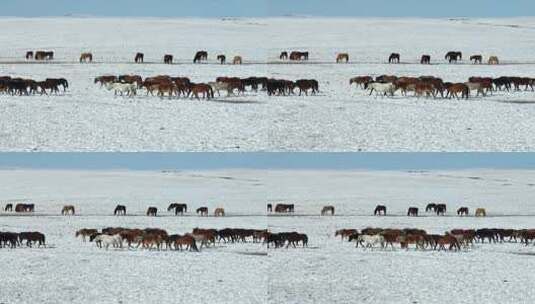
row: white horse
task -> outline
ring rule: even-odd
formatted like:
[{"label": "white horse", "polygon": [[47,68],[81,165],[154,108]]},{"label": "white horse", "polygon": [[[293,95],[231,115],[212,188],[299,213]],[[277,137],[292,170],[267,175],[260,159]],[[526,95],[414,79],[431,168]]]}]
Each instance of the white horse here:
[{"label": "white horse", "polygon": [[210,82],[207,84],[211,86],[213,91],[217,91],[219,97],[220,95],[221,97],[220,91],[227,91],[227,96],[229,96],[230,95],[229,84],[225,82]]},{"label": "white horse", "polygon": [[123,241],[122,237],[118,234],[114,235],[110,235],[102,234],[97,236],[96,236],[94,240],[99,248],[102,248],[103,244],[107,251],[110,245],[112,245],[112,247],[117,248],[122,248],[122,243]]},{"label": "white horse", "polygon": [[367,248],[372,248],[376,245],[380,244],[383,248],[385,244],[385,238],[381,235],[360,235],[357,240],[357,242],[364,243],[364,247]]},{"label": "white horse", "polygon": [[382,96],[388,96],[386,95],[394,96],[394,93],[396,89],[395,85],[391,83],[385,83],[373,82],[366,85],[365,84],[365,89],[370,89],[370,96],[375,90],[376,92],[376,96],[380,94],[380,92]]},{"label": "white horse", "polygon": [[112,82],[114,83],[108,83],[107,82],[106,87],[109,91],[114,90],[116,96],[117,95],[118,91],[122,97],[124,93],[128,96],[133,96],[137,94],[137,84],[135,83],[132,84],[128,83]]}]

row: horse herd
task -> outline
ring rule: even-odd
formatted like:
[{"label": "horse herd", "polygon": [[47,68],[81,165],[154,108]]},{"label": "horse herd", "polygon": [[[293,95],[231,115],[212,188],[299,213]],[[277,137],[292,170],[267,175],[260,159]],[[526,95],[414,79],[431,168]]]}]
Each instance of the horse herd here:
[{"label": "horse herd", "polygon": [[46,95],[54,93],[55,94],[60,93],[60,87],[65,93],[69,85],[68,81],[64,78],[48,78],[43,81],[36,81],[31,79],[17,78],[12,78],[9,76],[0,76],[0,93],[5,94],[13,95],[26,96],[35,94]]},{"label": "horse herd", "polygon": [[278,248],[286,245],[286,249],[291,246],[295,248],[300,244],[304,247],[308,245],[308,237],[304,234],[293,232],[272,233],[265,229],[224,228],[219,230],[215,229],[206,229],[194,228],[191,232],[183,234],[169,234],[166,230],[157,228],[136,229],[117,227],[109,227],[101,230],[84,228],[76,231],[75,237],[79,237],[85,242],[88,240],[95,243],[97,247],[106,249],[113,248],[126,248],[130,249],[135,248],[161,250],[165,249],[172,250],[180,250],[199,251],[204,247],[216,246],[216,243],[244,243],[249,242],[266,244],[268,248],[273,247]]},{"label": "horse herd", "polygon": [[[187,204],[181,203],[171,203],[167,209],[168,212],[172,212],[176,215],[184,215],[187,211],[188,207]],[[113,214],[119,216],[126,216],[126,206],[120,204],[115,207]],[[195,212],[197,215],[204,216],[209,216],[209,207],[203,206],[196,209]],[[158,208],[154,206],[149,206],[146,212],[146,216],[157,216],[158,212]],[[225,209],[221,207],[214,208],[213,215],[217,217],[225,216]]]},{"label": "horse herd", "polygon": [[4,232],[0,231],[0,248],[15,248],[20,247],[25,244],[29,248],[36,245],[39,247],[43,246],[44,247],[46,246],[45,239],[45,235],[40,232],[22,232],[18,233],[12,232]]},{"label": "horse herd", "polygon": [[[442,203],[428,203],[425,209],[426,214],[427,213],[431,212],[436,214],[438,216],[444,216],[447,211],[447,205]],[[377,205],[374,210],[373,214],[377,216],[387,216],[387,207],[384,205]],[[463,206],[458,208],[456,212],[458,216],[468,216],[470,213],[470,208]],[[412,206],[408,207],[407,216],[412,216],[417,217],[419,214],[419,208]],[[487,212],[485,208],[476,208],[474,213],[476,217],[483,217],[487,216]]]},{"label": "horse herd", "polygon": [[425,97],[458,98],[468,99],[471,95],[471,91],[476,91],[476,96],[485,96],[497,91],[520,91],[523,86],[525,91],[529,89],[534,92],[535,78],[502,76],[497,78],[473,76],[469,78],[467,82],[457,83],[445,82],[440,78],[432,76],[408,77],[404,76],[400,77],[393,75],[381,75],[374,78],[371,76],[359,76],[349,79],[349,86],[354,85],[368,91],[371,96],[375,91],[376,95],[393,97],[398,90],[402,96],[407,96],[408,93],[413,92],[415,97]]},{"label": "horse herd", "polygon": [[500,229],[494,228],[472,229],[455,229],[448,231],[443,234],[429,234],[426,230],[409,228],[403,229],[394,229],[372,228],[368,227],[360,231],[356,229],[340,229],[335,232],[335,237],[340,236],[342,241],[346,240],[350,242],[355,242],[355,247],[374,248],[378,247],[387,249],[389,245],[394,249],[394,244],[398,245],[402,249],[408,249],[413,244],[415,249],[428,250],[453,250],[458,251],[462,248],[471,248],[476,243],[492,243],[515,242],[519,241],[527,246],[531,242],[535,239],[535,229]]},{"label": "horse herd", "polygon": [[[279,56],[279,60],[302,61],[309,61],[309,51],[282,51]],[[54,59],[54,51],[27,51],[25,57],[28,60],[34,59],[38,61]],[[458,51],[448,51],[444,57],[444,59],[450,63],[457,63],[458,61],[462,61],[462,52]],[[193,63],[200,63],[208,60],[208,52],[204,50],[201,50],[196,52],[193,59]],[[91,62],[93,61],[93,54],[89,52],[85,52],[80,55],[79,60],[80,63]],[[337,53],[335,59],[336,63],[349,62],[349,53]],[[401,54],[397,53],[391,53],[388,58],[388,63],[400,63]],[[470,61],[475,64],[483,64],[483,56],[480,54],[475,54],[470,56]],[[141,52],[137,52],[134,57],[134,63],[144,63],[145,54]],[[163,57],[163,64],[172,64],[175,57],[171,54],[165,54]],[[431,64],[431,55],[425,54],[420,57],[420,64]],[[488,57],[487,63],[490,65],[495,65],[499,64],[498,56],[492,55]],[[232,64],[243,64],[243,56],[237,55],[232,58]],[[226,64],[226,55],[222,54],[216,55],[216,60],[221,64]]]},{"label": "horse herd", "polygon": [[186,97],[200,99],[211,99],[215,97],[215,91],[220,97],[222,92],[226,92],[227,96],[244,94],[248,88],[251,92],[266,91],[268,96],[277,95],[285,95],[296,94],[295,90],[298,89],[298,94],[316,94],[319,90],[319,85],[317,80],[311,79],[302,79],[294,81],[287,80],[273,79],[266,77],[250,77],[246,78],[230,77],[217,77],[214,82],[202,83],[194,83],[187,77],[172,77],[168,75],[160,75],[143,79],[140,75],[123,75],[119,76],[107,75],[95,77],[94,83],[98,84],[117,95],[132,97],[137,95],[138,90],[145,90],[146,95],[174,98]]}]

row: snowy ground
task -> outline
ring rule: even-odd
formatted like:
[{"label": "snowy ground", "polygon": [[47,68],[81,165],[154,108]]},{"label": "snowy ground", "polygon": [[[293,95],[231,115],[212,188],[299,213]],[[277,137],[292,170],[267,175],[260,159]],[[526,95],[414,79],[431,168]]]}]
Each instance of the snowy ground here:
[{"label": "snowy ground", "polygon": [[[61,171],[0,170],[1,202],[33,201],[38,205],[35,216],[15,216],[0,212],[0,231],[40,230],[47,235],[50,249],[0,249],[0,256],[3,260],[2,275],[1,303],[95,303],[171,302],[206,303],[456,303],[528,303],[534,294],[531,284],[535,277],[529,268],[535,249],[517,244],[478,245],[462,253],[403,250],[364,250],[334,238],[334,231],[341,228],[387,227],[402,228],[415,226],[437,234],[453,228],[497,227],[502,228],[525,228],[534,226],[535,208],[530,202],[535,194],[535,171],[494,171],[486,170],[426,172],[320,171],[264,171],[236,170],[193,172]],[[160,227],[176,233],[183,233],[195,227],[216,228],[228,227],[269,228],[274,231],[297,231],[309,234],[310,248],[268,250],[257,244],[221,245],[199,253],[122,250],[104,251],[74,238],[73,231],[85,227],[103,228],[107,226]],[[225,207],[229,216],[224,218],[187,216],[175,217],[163,212],[156,219],[142,216],[148,205],[155,205],[162,209],[171,201],[186,201],[191,208],[202,205]],[[443,201],[449,205],[448,215],[440,218],[430,215],[413,218],[403,216],[409,204],[423,208],[429,201]],[[296,216],[264,216],[266,201],[296,203]],[[488,218],[454,217],[451,211],[462,205],[487,208]],[[61,206],[67,203],[75,204],[81,214],[74,217],[58,217]],[[392,216],[382,217],[369,216],[377,202],[386,204]],[[125,203],[131,216],[114,217],[109,214],[117,202]],[[334,204],[338,210],[336,217],[319,217],[319,211],[324,204]]]},{"label": "snowy ground", "polygon": [[[71,81],[71,89],[64,97],[0,97],[0,150],[5,151],[523,151],[534,150],[533,124],[535,92],[524,92],[511,94],[499,93],[487,98],[474,98],[468,101],[436,100],[397,97],[392,99],[368,97],[363,91],[348,87],[348,81],[352,76],[390,74],[413,76],[434,75],[449,81],[464,81],[471,76],[534,76],[535,59],[532,55],[535,18],[497,19],[401,19],[375,18],[353,19],[277,18],[257,19],[136,19],[58,18],[30,19],[2,18],[0,24],[5,33],[0,38],[0,74],[38,79],[63,76]],[[218,76],[266,76],[289,79],[314,78],[320,81],[321,95],[310,97],[268,97],[263,92],[205,102],[138,97],[134,99],[115,98],[92,83],[93,77],[104,74],[131,74],[150,76],[161,74],[188,76],[194,81],[212,81]],[[54,64],[28,64],[22,59],[26,50],[49,49],[57,52]],[[311,55],[309,64],[279,64],[277,57],[282,50],[309,50]],[[466,57],[476,53],[498,56],[503,64],[499,66],[469,65]],[[215,54],[224,53],[229,58],[239,53],[244,59],[244,66],[215,65]],[[450,50],[461,50],[466,58],[463,63],[452,65],[444,63],[444,54]],[[194,52],[201,49],[209,51],[209,64],[191,65]],[[79,53],[87,51],[95,53],[95,63],[90,65],[77,64]],[[351,64],[333,64],[337,52],[349,52]],[[391,52],[400,52],[402,64],[390,65],[384,63]],[[177,64],[171,66],[160,64],[164,53],[174,54]],[[132,64],[133,55],[138,51],[146,53],[145,65]],[[432,55],[432,66],[416,64],[423,53]]]}]

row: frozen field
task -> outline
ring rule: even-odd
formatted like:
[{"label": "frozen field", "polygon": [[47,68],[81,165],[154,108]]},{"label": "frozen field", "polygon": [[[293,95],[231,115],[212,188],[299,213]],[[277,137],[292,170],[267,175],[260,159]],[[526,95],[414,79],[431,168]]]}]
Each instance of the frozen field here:
[{"label": "frozen field", "polygon": [[[533,56],[535,23],[534,18],[496,19],[321,19],[315,18],[215,19],[132,19],[58,18],[31,19],[1,18],[0,23],[4,33],[0,38],[0,74],[41,79],[48,77],[66,77],[72,85],[65,97],[20,97],[0,96],[0,150],[5,151],[526,151],[534,149],[534,92],[500,93],[484,98],[473,98],[467,101],[368,97],[364,91],[349,87],[348,81],[352,76],[390,74],[413,76],[432,75],[454,82],[466,81],[469,76],[519,76],[534,77],[535,60]],[[162,74],[187,76],[196,82],[212,81],[218,76],[265,76],[290,79],[313,78],[319,80],[321,93],[317,96],[267,97],[265,92],[249,93],[244,97],[218,98],[212,101],[172,100],[141,96],[133,99],[117,98],[92,83],[93,77],[104,74],[139,74],[144,77]],[[278,64],[278,54],[284,50],[308,50],[311,55],[309,64]],[[49,64],[28,64],[23,59],[26,50],[53,49],[57,60]],[[466,58],[472,54],[497,55],[503,64],[499,66],[471,66]],[[245,60],[242,66],[215,65],[215,54],[225,53],[229,59],[238,54]],[[461,50],[466,60],[459,64],[445,64],[444,55],[448,50]],[[191,65],[194,52],[201,49],[209,51],[208,64]],[[95,64],[77,64],[80,53],[88,51],[95,55]],[[351,64],[333,64],[337,52],[349,52]],[[390,52],[400,52],[402,64],[390,65],[385,63]],[[135,65],[130,63],[137,51],[145,53],[145,65]],[[432,66],[423,66],[416,63],[424,52],[432,56]],[[159,64],[166,53],[174,54],[177,65]]]},{"label": "frozen field", "polygon": [[[405,250],[364,250],[334,238],[334,232],[339,228],[390,227],[394,228],[417,227],[437,234],[453,228],[526,228],[534,226],[535,210],[531,201],[535,194],[535,171],[490,171],[484,170],[428,172],[322,171],[270,171],[236,170],[192,172],[64,171],[0,170],[1,202],[33,201],[38,206],[34,216],[15,216],[0,212],[0,231],[40,230],[47,235],[50,247],[45,249],[1,249],[2,275],[1,303],[135,303],[185,302],[193,303],[527,303],[535,296],[531,286],[535,276],[529,267],[535,248],[513,243],[477,245],[460,253]],[[307,233],[310,239],[309,248],[268,250],[259,244],[218,245],[199,253],[131,250],[102,250],[74,238],[74,232],[81,228],[102,228],[107,226],[160,227],[174,233],[185,233],[195,227],[209,228],[238,227],[261,229],[267,227],[273,231],[296,231]],[[174,217],[163,211],[170,201],[185,201],[191,209],[201,205],[225,207],[228,214],[225,218],[187,216]],[[430,215],[413,218],[403,217],[409,204],[423,208],[430,200],[448,203],[448,215],[440,218]],[[265,216],[265,203],[269,202],[291,202],[296,204],[296,216]],[[487,208],[488,218],[454,217],[451,211],[462,205]],[[374,217],[369,215],[378,201],[386,204],[392,216]],[[74,217],[57,216],[65,203],[75,204],[80,214]],[[126,205],[131,216],[121,217],[109,216],[118,201]],[[334,204],[338,210],[336,217],[318,217],[319,211],[325,204]],[[162,216],[149,218],[142,215],[149,205],[159,206]]]}]

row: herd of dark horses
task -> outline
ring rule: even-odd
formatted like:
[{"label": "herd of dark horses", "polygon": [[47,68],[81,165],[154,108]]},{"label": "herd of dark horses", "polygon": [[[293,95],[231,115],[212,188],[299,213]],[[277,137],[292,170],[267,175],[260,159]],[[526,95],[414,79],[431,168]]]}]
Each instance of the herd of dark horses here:
[{"label": "herd of dark horses", "polygon": [[[31,213],[35,211],[35,204],[31,203],[19,203],[15,205],[14,211],[18,213]],[[7,203],[4,208],[4,211],[7,212],[13,212],[13,204],[11,203]]]},{"label": "herd of dark horses", "polygon": [[45,239],[45,235],[40,232],[22,232],[18,233],[12,232],[4,232],[0,231],[0,248],[16,248],[25,245],[30,248],[33,246],[44,247],[46,246]]},{"label": "herd of dark horses", "polygon": [[64,93],[66,91],[69,85],[68,81],[63,78],[48,78],[43,81],[37,81],[30,79],[17,78],[13,78],[9,76],[0,76],[0,93],[12,95],[26,96],[36,94],[60,94],[60,87]]},{"label": "herd of dark horses", "polygon": [[346,240],[350,242],[355,242],[356,247],[372,248],[376,247],[383,248],[394,247],[395,244],[404,249],[409,249],[412,244],[415,249],[426,250],[452,250],[459,251],[463,248],[467,249],[472,247],[476,243],[490,243],[519,242],[526,245],[526,246],[535,240],[535,229],[503,229],[493,228],[471,229],[455,229],[448,231],[443,234],[431,234],[422,229],[415,229],[411,228],[401,229],[394,229],[372,228],[368,227],[359,231],[358,229],[340,229],[335,232],[335,237],[341,236],[342,241]]},{"label": "herd of dark horses", "polygon": [[408,93],[413,93],[417,97],[438,98],[458,98],[467,99],[471,96],[471,92],[476,91],[476,96],[486,96],[497,91],[504,91],[509,92],[514,91],[529,90],[534,91],[535,82],[535,78],[503,76],[496,78],[475,76],[468,79],[468,81],[459,83],[445,82],[440,78],[432,76],[408,77],[404,76],[400,77],[393,75],[381,75],[374,78],[368,75],[354,77],[349,80],[350,85],[355,84],[356,86],[369,91],[370,96],[374,91],[377,95],[393,97],[398,90],[402,96],[407,96]]},{"label": "herd of dark horses", "polygon": [[116,95],[118,94],[132,97],[136,95],[138,90],[144,90],[147,95],[172,98],[186,97],[200,99],[210,99],[215,98],[216,93],[221,97],[221,92],[225,93],[229,96],[244,95],[247,90],[251,92],[266,91],[268,96],[277,95],[288,95],[295,94],[302,95],[315,94],[319,92],[319,84],[317,80],[311,79],[302,79],[294,81],[289,80],[271,79],[267,77],[249,77],[245,78],[231,77],[217,77],[214,82],[202,83],[194,83],[187,77],[174,77],[167,75],[161,75],[144,78],[139,75],[124,75],[118,76],[106,75],[97,77],[93,80],[95,84],[99,84],[109,90],[114,90]]},{"label": "herd of dark horses", "polygon": [[[446,215],[447,209],[447,205],[443,203],[430,203],[426,205],[425,210],[426,213],[433,213],[438,216],[442,216]],[[377,205],[374,210],[373,214],[377,216],[387,216],[387,207],[384,205]],[[462,206],[457,209],[456,214],[459,216],[470,216],[470,210],[467,206]],[[407,216],[419,216],[419,208],[414,206],[409,206],[407,212]],[[487,215],[486,208],[476,208],[474,214],[478,217]]]}]

